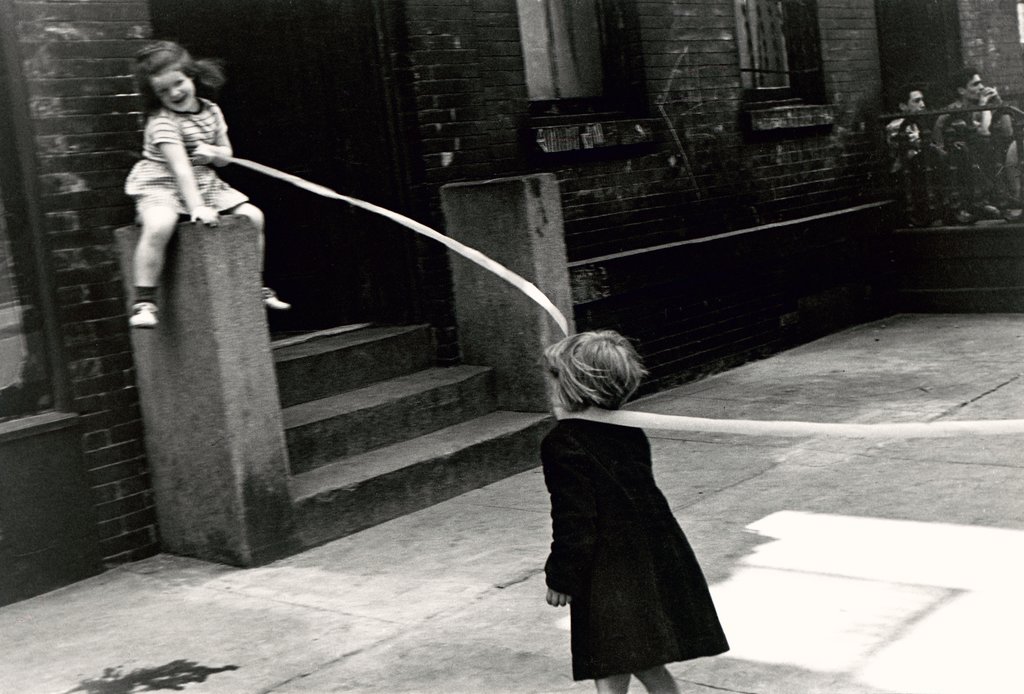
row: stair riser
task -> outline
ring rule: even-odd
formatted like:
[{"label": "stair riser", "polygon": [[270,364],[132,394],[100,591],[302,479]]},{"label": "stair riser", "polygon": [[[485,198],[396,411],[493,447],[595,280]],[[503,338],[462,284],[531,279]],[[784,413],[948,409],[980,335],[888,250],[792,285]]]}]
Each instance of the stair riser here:
[{"label": "stair riser", "polygon": [[425,328],[368,343],[346,347],[332,352],[278,362],[276,370],[282,408],[311,401],[431,367],[434,360],[434,350],[429,330]]},{"label": "stair riser", "polygon": [[378,406],[338,415],[329,419],[289,428],[286,432],[291,474],[300,474],[342,457],[354,455],[416,437],[493,411],[495,407],[491,372],[485,372],[459,382]]},{"label": "stair riser", "polygon": [[937,289],[933,290],[896,290],[891,304],[900,312],[912,313],[1024,313],[1024,287],[1021,288],[983,288],[954,291]]},{"label": "stair riser", "polygon": [[370,479],[355,486],[297,501],[295,508],[296,524],[302,546],[308,548],[336,539],[413,512],[537,466],[539,462],[540,441],[551,426],[549,421],[542,421],[524,429],[465,448],[445,457],[437,458]]},{"label": "stair riser", "polygon": [[904,312],[958,312],[971,313],[1024,311],[1024,228],[1020,224],[1000,224],[965,227],[950,227],[898,230],[893,235],[892,303],[895,309]]}]

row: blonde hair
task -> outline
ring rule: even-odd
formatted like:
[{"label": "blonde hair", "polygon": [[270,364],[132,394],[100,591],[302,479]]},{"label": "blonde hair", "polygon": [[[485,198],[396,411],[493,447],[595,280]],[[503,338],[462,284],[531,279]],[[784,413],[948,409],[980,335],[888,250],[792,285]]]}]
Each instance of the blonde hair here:
[{"label": "blonde hair", "polygon": [[544,354],[545,364],[554,379],[554,394],[557,404],[570,411],[578,411],[592,405],[607,409],[619,409],[637,389],[646,372],[638,355],[631,343],[623,336],[613,330],[602,330],[580,333],[567,337],[545,349]]}]

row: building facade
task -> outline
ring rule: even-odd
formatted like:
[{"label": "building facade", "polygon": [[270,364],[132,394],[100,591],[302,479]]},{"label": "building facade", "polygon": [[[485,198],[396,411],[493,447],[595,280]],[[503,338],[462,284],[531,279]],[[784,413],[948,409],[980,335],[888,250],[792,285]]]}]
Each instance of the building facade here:
[{"label": "building facade", "polygon": [[[18,599],[159,551],[160,541],[148,472],[125,310],[126,279],[119,272],[111,231],[133,221],[122,180],[140,150],[140,108],[131,76],[131,56],[151,38],[180,40],[196,55],[223,58],[230,81],[217,99],[226,114],[236,153],[387,207],[443,230],[440,191],[445,184],[550,171],[559,181],[576,328],[613,327],[635,339],[651,371],[648,393],[768,354],[884,313],[889,190],[877,119],[901,81],[969,59],[1008,95],[1024,93],[1016,3],[1012,0],[604,0],[566,4],[548,0],[112,0],[0,0],[0,188],[4,213],[0,228],[0,558],[18,568],[0,588],[0,602]],[[375,217],[231,166],[223,174],[267,212],[267,278],[296,308],[271,319],[271,331],[280,336],[356,323],[429,323],[441,365],[459,362],[450,273],[444,250]],[[908,16],[926,36],[943,36],[943,49],[923,55],[905,51]]]}]

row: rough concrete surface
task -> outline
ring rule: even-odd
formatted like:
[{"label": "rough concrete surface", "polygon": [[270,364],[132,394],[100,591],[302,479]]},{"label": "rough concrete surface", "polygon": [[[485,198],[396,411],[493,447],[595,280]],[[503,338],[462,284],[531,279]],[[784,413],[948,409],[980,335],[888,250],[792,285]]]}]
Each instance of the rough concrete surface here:
[{"label": "rough concrete surface", "polygon": [[[179,554],[244,566],[255,565],[284,556],[297,546],[291,523],[288,493],[288,458],[266,318],[260,292],[259,232],[247,218],[228,214],[214,230],[196,222],[180,223],[168,246],[161,284],[159,323],[153,330],[130,330],[135,370],[145,428],[147,456],[163,546]],[[123,275],[128,278],[140,229],[132,225],[115,231]]]},{"label": "rough concrete surface", "polygon": [[[780,694],[1005,694],[1022,691],[1019,626],[1024,620],[1024,435],[901,440],[824,437],[780,438],[651,431],[657,476],[706,571],[733,650],[724,656],[670,666],[686,692]],[[542,567],[549,539],[548,503],[541,474],[534,469],[432,507],[260,568],[243,570],[164,554],[0,610],[0,693],[111,694],[161,690],[234,693],[367,692],[588,692],[594,685],[569,678],[568,613],[545,605]],[[903,315],[862,326],[639,402],[635,409],[700,416],[846,422],[914,421],[1024,418],[1024,315]]]}]

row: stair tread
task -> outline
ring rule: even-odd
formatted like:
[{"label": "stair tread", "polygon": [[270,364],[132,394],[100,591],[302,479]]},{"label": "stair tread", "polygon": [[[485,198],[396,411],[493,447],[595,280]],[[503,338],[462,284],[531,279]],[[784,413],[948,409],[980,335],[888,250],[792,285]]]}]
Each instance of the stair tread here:
[{"label": "stair tread", "polygon": [[293,499],[297,501],[325,492],[352,487],[366,480],[398,470],[408,466],[446,456],[464,448],[500,436],[510,434],[536,424],[549,417],[549,413],[529,413],[505,411],[496,411],[419,437],[339,460],[292,477],[290,484]]},{"label": "stair tread", "polygon": [[405,325],[362,328],[358,330],[323,336],[313,336],[308,341],[292,344],[272,345],[274,361],[279,363],[361,345],[396,336],[428,329],[426,325]]},{"label": "stair tread", "polygon": [[349,412],[375,407],[436,388],[454,384],[474,378],[491,370],[487,367],[462,365],[449,367],[433,367],[323,398],[286,407],[281,411],[285,429],[301,426],[333,417]]}]

